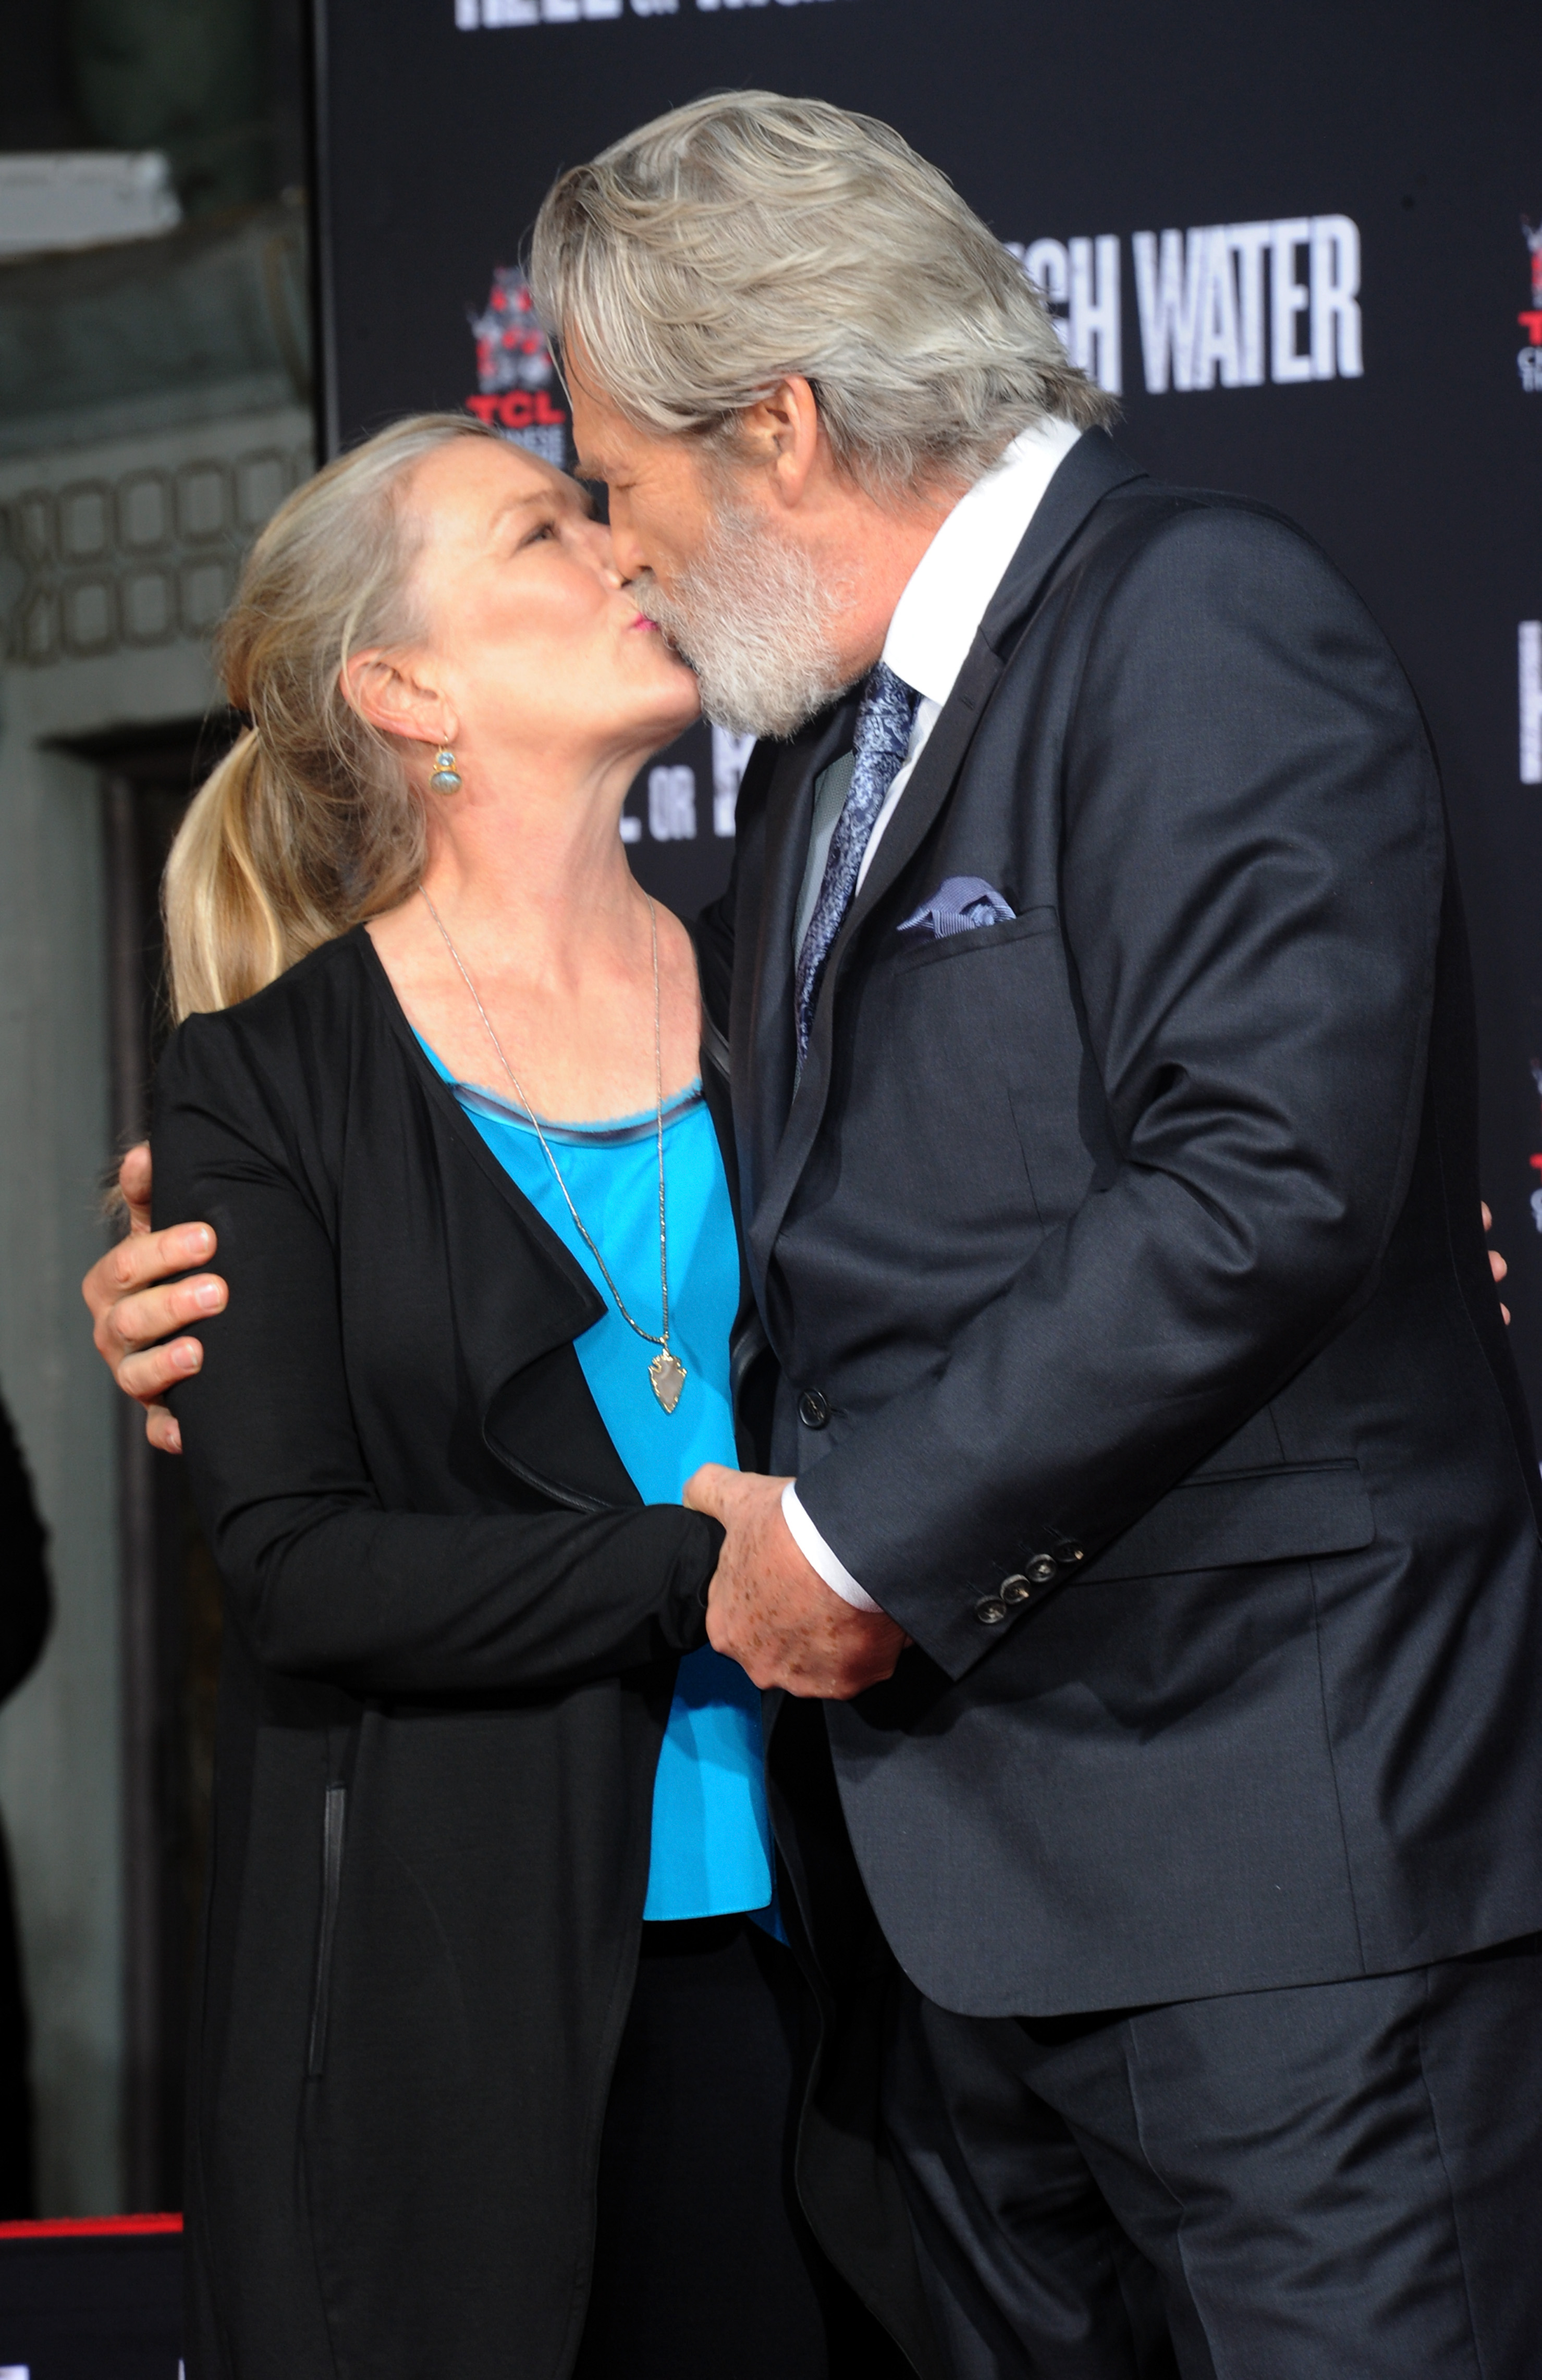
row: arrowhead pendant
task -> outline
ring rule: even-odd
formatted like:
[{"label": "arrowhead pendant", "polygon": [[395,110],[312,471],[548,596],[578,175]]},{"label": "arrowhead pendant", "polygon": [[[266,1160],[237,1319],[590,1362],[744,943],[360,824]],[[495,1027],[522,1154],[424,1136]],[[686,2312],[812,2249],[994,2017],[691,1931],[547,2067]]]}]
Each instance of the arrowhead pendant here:
[{"label": "arrowhead pendant", "polygon": [[662,1351],[649,1366],[650,1376],[655,1395],[666,1414],[672,1415],[678,1404],[686,1378],[686,1368],[674,1355],[666,1349]]}]

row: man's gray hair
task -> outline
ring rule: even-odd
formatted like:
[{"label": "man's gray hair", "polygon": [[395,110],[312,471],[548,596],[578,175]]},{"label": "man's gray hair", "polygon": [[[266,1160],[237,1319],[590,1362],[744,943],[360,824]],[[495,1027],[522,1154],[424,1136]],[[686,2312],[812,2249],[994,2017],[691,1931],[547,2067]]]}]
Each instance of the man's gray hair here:
[{"label": "man's gray hair", "polygon": [[1043,302],[1011,255],[937,171],[885,123],[817,101],[741,91],[710,97],[658,118],[560,177],[544,201],[534,234],[530,274],[538,306],[556,338],[570,346],[577,333],[588,377],[627,417],[647,431],[703,435],[731,450],[739,415],[793,374],[810,382],[838,464],[873,492],[980,476],[1023,427],[1048,414],[1087,428],[1114,419],[1114,402],[1068,360]]}]

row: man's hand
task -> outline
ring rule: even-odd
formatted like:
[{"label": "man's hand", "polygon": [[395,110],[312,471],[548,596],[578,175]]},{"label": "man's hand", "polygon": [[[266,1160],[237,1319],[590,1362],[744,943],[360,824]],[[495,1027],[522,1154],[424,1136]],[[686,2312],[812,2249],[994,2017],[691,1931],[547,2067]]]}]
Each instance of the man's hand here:
[{"label": "man's hand", "polygon": [[119,1171],[119,1188],[129,1217],[129,1233],[94,1265],[82,1282],[82,1293],[92,1316],[94,1342],[122,1390],[146,1408],[146,1434],[152,1445],[169,1453],[182,1451],[178,1425],[161,1400],[169,1387],[200,1368],[203,1352],[198,1339],[169,1336],[185,1325],[225,1308],[227,1285],[216,1275],[200,1274],[163,1287],[168,1276],[188,1272],[213,1255],[217,1240],[211,1227],[198,1222],[152,1232],[150,1212],[152,1165],[148,1145],[129,1149]]},{"label": "man's hand", "polygon": [[707,1463],[695,1474],[684,1491],[685,1505],[718,1519],[728,1533],[709,1593],[708,1634],[714,1648],[739,1662],[758,1687],[783,1687],[795,1695],[844,1700],[891,1676],[907,1637],[888,1616],[857,1611],[830,1589],[796,1547],[780,1508],[785,1481]]}]

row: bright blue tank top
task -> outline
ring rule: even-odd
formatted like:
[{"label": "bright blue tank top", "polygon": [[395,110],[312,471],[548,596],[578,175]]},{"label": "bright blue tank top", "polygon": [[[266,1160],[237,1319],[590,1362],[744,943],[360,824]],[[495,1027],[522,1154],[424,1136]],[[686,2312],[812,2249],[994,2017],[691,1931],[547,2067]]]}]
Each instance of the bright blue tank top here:
[{"label": "bright blue tank top", "polygon": [[[658,1351],[623,1321],[591,1253],[580,1236],[526,1112],[481,1087],[455,1083],[427,1043],[420,1044],[503,1168],[571,1251],[604,1301],[605,1314],[574,1342],[588,1385],[621,1460],[645,1503],[677,1503],[686,1480],[706,1461],[737,1467],[731,1406],[729,1341],[739,1296],[739,1263],[732,1210],[714,1126],[697,1082],[666,1107],[664,1125],[671,1343],[688,1375],[674,1414],[666,1415],[653,1393],[647,1366]],[[682,1658],[656,1776],[646,1920],[674,1920],[769,1909],[774,1892],[771,1836],[765,1796],[759,1692],[738,1665],[706,1645]],[[656,1116],[650,1113],[599,1125],[542,1124],[576,1207],[604,1257],[627,1308],[647,1330],[661,1318]]]}]

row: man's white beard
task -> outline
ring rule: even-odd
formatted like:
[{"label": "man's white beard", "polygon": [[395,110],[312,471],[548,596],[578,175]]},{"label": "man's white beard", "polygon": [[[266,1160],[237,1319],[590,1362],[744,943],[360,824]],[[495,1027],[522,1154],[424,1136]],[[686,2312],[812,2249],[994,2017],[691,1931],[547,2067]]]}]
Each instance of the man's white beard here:
[{"label": "man's white beard", "polygon": [[787,737],[843,690],[850,679],[839,662],[828,627],[832,591],[821,584],[811,560],[795,545],[777,539],[743,510],[725,506],[714,517],[710,540],[667,596],[649,575],[632,583],[627,591],[641,612],[658,624],[698,675],[707,719],[736,733]]}]

